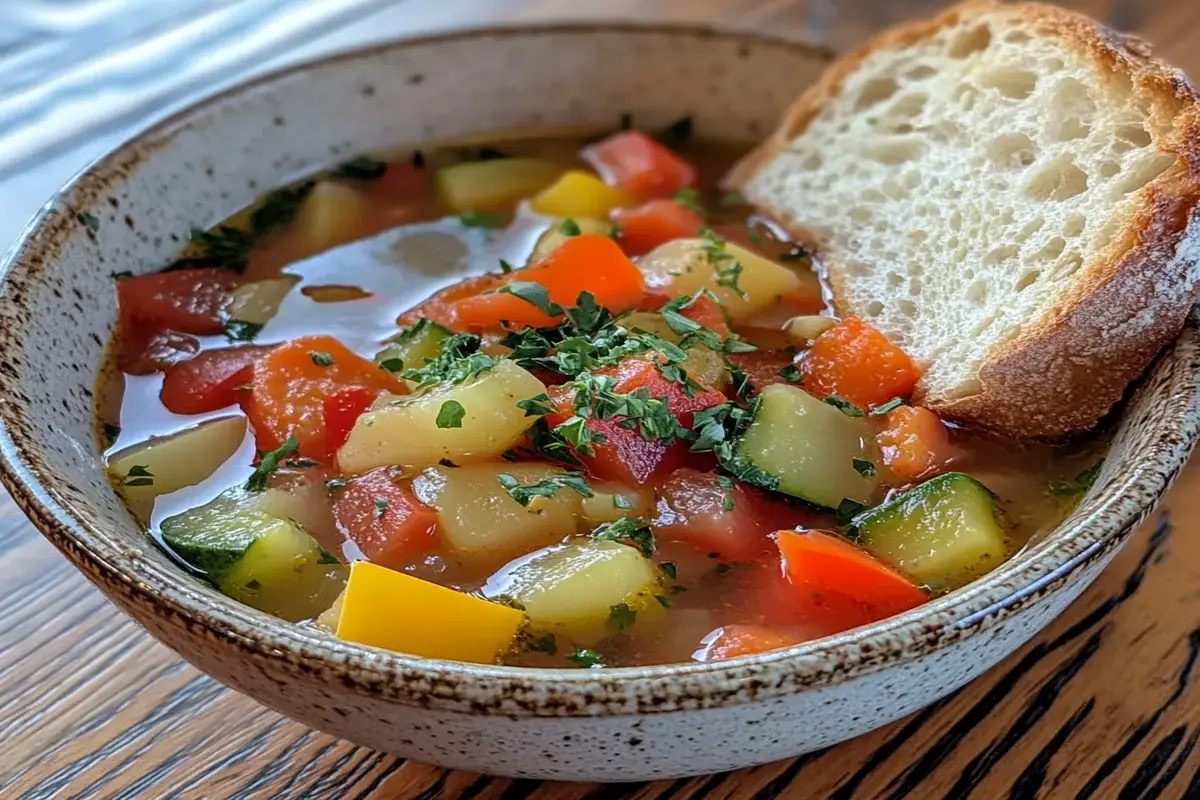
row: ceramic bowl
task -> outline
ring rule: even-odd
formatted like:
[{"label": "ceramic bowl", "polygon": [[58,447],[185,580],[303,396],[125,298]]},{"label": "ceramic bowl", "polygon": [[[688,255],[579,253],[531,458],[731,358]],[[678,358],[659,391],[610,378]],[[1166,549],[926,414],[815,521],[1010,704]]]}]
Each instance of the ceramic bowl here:
[{"label": "ceramic bowl", "polygon": [[[363,746],[445,766],[506,775],[551,779],[642,780],[740,768],[825,747],[904,716],[959,687],[1010,653],[1061,612],[1097,575],[1157,501],[1192,449],[1197,435],[1197,364],[1200,342],[1194,320],[1160,358],[1126,407],[1113,449],[1094,489],[1060,529],[984,578],[897,618],[790,649],[717,663],[595,670],[540,670],[430,661],[341,642],[310,627],[286,623],[232,601],[181,572],[137,529],[107,482],[91,428],[92,387],[117,315],[111,272],[148,273],[173,260],[192,226],[212,224],[271,187],[363,151],[492,129],[573,123],[612,124],[627,111],[643,125],[663,125],[687,112],[704,135],[753,140],[772,128],[780,111],[823,68],[824,55],[793,43],[692,29],[595,26],[479,31],[392,44],[293,69],[246,85],[190,109],[101,159],[52,199],[4,260],[0,297],[0,447],[4,483],[40,530],[108,597],[162,642],[215,678],[284,714]],[[81,222],[83,211],[99,220],[98,228]]]}]

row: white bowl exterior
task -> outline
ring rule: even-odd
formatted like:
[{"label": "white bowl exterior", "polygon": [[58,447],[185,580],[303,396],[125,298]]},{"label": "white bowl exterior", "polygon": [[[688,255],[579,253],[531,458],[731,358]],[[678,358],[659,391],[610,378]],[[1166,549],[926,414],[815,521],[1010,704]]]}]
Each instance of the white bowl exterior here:
[{"label": "white bowl exterior", "polygon": [[[1029,639],[1081,592],[1116,551],[1068,539],[1063,546],[1082,559],[1070,580],[1056,580],[1019,609],[990,617],[957,640],[944,629],[961,615],[953,604],[969,599],[977,610],[1013,592],[1001,579],[930,606],[936,613],[916,636],[899,621],[864,642],[848,636],[843,655],[822,644],[794,655],[775,653],[752,660],[750,669],[686,673],[669,682],[660,710],[647,712],[641,684],[597,671],[586,688],[572,677],[539,679],[522,673],[541,706],[528,713],[529,697],[472,699],[473,681],[484,687],[496,671],[417,664],[398,677],[408,697],[334,674],[331,663],[367,672],[392,656],[325,642],[314,655],[311,631],[280,623],[271,628],[275,651],[255,638],[267,619],[184,577],[136,528],[106,482],[90,429],[91,382],[117,314],[110,271],[153,272],[176,256],[191,227],[212,224],[274,186],[359,153],[489,129],[587,123],[612,126],[627,111],[638,125],[660,126],[688,112],[702,136],[755,140],[772,128],[780,111],[821,70],[822,59],[791,45],[687,31],[548,30],[425,40],[328,62],[230,94],[153,132],[82,177],[60,200],[101,219],[98,233],[42,222],[14,257],[27,276],[5,282],[0,324],[17,326],[13,401],[23,408],[4,433],[7,480],[28,490],[16,496],[45,529],[60,526],[71,534],[46,534],[122,607],[165,643],[217,678],[290,716],[363,745],[448,766],[525,777],[592,780],[637,780],[738,768],[824,747],[908,714],[959,687]],[[1177,440],[1163,444],[1158,483],[1109,499],[1144,510],[1195,441],[1194,396],[1180,400],[1192,415]],[[803,664],[821,664],[829,679],[786,692]],[[1025,554],[1003,569],[1028,579],[1049,574]],[[686,700],[714,688],[741,695],[729,701]],[[31,441],[40,450],[37,470],[25,466]],[[839,673],[840,662],[865,662]],[[426,685],[428,698],[412,701]]]}]

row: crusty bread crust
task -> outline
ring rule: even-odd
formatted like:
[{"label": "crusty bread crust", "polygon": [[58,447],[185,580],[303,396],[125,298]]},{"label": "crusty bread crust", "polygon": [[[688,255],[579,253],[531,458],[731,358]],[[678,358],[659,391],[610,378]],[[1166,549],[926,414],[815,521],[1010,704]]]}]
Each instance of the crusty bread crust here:
[{"label": "crusty bread crust", "polygon": [[[844,82],[875,50],[903,48],[967,18],[982,17],[1037,25],[1037,31],[1090,60],[1096,80],[1129,82],[1135,98],[1149,108],[1153,118],[1172,122],[1168,134],[1155,136],[1152,144],[1158,152],[1176,156],[1182,168],[1164,174],[1137,191],[1136,210],[1094,264],[1084,265],[1079,283],[1051,309],[987,352],[980,369],[977,390],[965,397],[944,397],[919,383],[914,399],[948,418],[1023,438],[1051,437],[1090,428],[1120,400],[1128,384],[1142,373],[1157,353],[1177,335],[1197,294],[1200,238],[1200,99],[1184,74],[1153,57],[1149,46],[1139,39],[1113,31],[1083,15],[1038,3],[1001,4],[992,0],[970,0],[931,19],[909,23],[884,32],[831,66],[786,112],[780,128],[735,166],[725,180],[729,187],[740,189],[802,133]],[[822,242],[783,210],[760,204],[761,210],[780,221],[798,239],[820,251]],[[838,314],[848,313],[843,301],[846,276],[830,264],[827,276]]]}]

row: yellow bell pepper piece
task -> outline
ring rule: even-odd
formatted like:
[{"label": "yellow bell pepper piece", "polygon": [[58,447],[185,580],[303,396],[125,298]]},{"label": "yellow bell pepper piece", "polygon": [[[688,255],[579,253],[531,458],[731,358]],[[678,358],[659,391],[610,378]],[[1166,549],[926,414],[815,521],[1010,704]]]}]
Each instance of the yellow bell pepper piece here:
[{"label": "yellow bell pepper piece", "polygon": [[364,561],[352,563],[335,635],[344,640],[424,657],[489,664],[509,646],[524,620],[524,614],[517,609],[484,600]]},{"label": "yellow bell pepper piece", "polygon": [[636,205],[636,200],[623,192],[607,185],[593,174],[579,170],[570,170],[561,175],[558,180],[535,196],[532,202],[532,209],[536,212],[551,216],[576,218],[581,217],[605,218],[615,208]]}]

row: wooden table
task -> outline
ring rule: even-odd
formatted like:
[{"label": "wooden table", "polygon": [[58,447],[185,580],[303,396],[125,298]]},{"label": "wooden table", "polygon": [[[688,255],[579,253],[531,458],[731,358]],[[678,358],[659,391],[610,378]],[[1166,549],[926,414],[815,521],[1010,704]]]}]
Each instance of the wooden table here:
[{"label": "wooden table", "polygon": [[[738,772],[679,781],[607,786],[510,781],[445,770],[370,752],[292,722],[225,688],[189,666],[119,613],[45,542],[5,497],[0,507],[0,710],[0,797],[110,796],[127,797],[514,798],[869,798],[1200,797],[1200,682],[1192,682],[1200,652],[1200,463],[1184,472],[1161,513],[1141,530],[1093,587],[1044,633],[996,668],[941,703],[866,736],[816,754]],[[679,0],[609,2],[604,14],[727,22],[743,27],[821,37],[842,46],[922,3],[842,2],[831,22],[824,2]],[[1200,77],[1200,1],[1159,0],[1150,3],[1116,2],[1128,25],[1156,42],[1162,55]],[[504,17],[526,19],[579,10],[565,1],[510,0]],[[1105,0],[1076,0],[1075,4],[1101,16],[1111,9]]]}]

